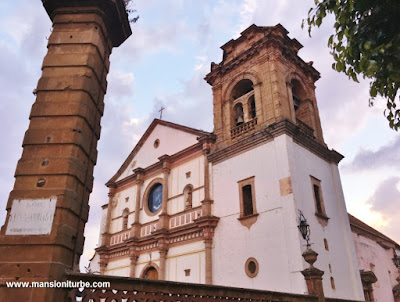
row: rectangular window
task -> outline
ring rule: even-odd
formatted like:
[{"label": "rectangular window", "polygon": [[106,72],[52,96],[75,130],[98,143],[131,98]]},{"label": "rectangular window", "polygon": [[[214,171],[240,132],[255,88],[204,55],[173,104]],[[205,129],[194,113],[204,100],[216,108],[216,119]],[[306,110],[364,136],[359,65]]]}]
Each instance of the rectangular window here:
[{"label": "rectangular window", "polygon": [[253,213],[253,206],[252,189],[251,185],[246,185],[242,187],[243,203],[243,212],[244,216],[252,215]]},{"label": "rectangular window", "polygon": [[252,215],[257,213],[256,210],[255,196],[254,183],[254,176],[249,178],[242,180],[238,182],[239,187],[240,207],[240,217],[244,217]]},{"label": "rectangular window", "polygon": [[324,204],[321,187],[321,181],[316,178],[312,176],[311,177],[311,181],[313,194],[315,206],[315,213],[320,216],[327,217]]}]

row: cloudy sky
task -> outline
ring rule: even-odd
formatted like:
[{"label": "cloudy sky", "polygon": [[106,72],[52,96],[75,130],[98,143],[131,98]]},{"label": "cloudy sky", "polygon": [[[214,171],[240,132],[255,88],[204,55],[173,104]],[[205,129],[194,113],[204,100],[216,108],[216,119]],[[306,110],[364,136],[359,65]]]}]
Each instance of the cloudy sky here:
[{"label": "cloudy sky", "polygon": [[[316,90],[325,141],[332,148],[343,154],[345,158],[340,164],[343,188],[349,212],[400,243],[400,229],[395,222],[400,220],[400,136],[389,128],[383,116],[384,101],[376,101],[373,108],[368,107],[368,82],[354,83],[331,69],[332,60],[327,47],[327,40],[332,30],[332,19],[328,20],[309,38],[306,30],[299,27],[314,1],[264,0],[134,0],[134,7],[140,15],[139,22],[133,25],[133,35],[121,46],[113,51],[103,118],[101,139],[98,146],[99,155],[95,173],[94,189],[90,201],[91,211],[86,230],[86,243],[82,264],[86,265],[97,243],[100,217],[100,205],[107,203],[107,188],[103,185],[116,171],[154,118],[159,116],[158,110],[162,106],[166,107],[162,119],[212,132],[212,97],[211,88],[203,79],[208,72],[212,61],[219,63],[222,58],[221,46],[253,23],[260,26],[271,26],[280,23],[289,31],[289,36],[296,39],[305,46],[298,54],[306,61],[314,61],[314,66],[321,74]],[[40,1],[24,0],[0,1],[0,121],[2,146],[0,150],[0,226],[5,220],[5,205],[14,182],[13,176],[16,164],[22,153],[21,145],[24,133],[28,126],[30,109],[35,99],[32,93],[40,76],[40,67],[46,51],[47,39],[51,33],[51,23]]]}]

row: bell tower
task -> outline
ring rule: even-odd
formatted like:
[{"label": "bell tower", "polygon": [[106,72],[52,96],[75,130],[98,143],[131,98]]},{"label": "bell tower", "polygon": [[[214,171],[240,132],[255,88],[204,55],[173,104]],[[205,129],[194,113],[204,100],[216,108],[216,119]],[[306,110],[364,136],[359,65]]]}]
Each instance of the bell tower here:
[{"label": "bell tower", "polygon": [[[302,273],[308,266],[302,257],[305,243],[298,230],[299,212],[306,217],[311,229],[313,248],[319,255],[316,265],[325,271],[323,282],[326,297],[360,299],[362,294],[356,260],[338,168],[338,164],[343,156],[333,150],[328,149],[323,138],[314,86],[320,75],[311,62],[305,62],[297,54],[302,45],[296,40],[288,37],[288,32],[281,24],[270,27],[260,27],[253,25],[242,32],[239,38],[222,45],[223,57],[219,64],[211,63],[211,72],[204,78],[213,88],[214,131],[216,138],[215,148],[208,158],[211,166],[213,185],[212,189],[213,215],[220,218],[214,237],[213,262],[213,284],[296,293],[308,292]],[[329,284],[330,280],[336,284],[335,288]]]},{"label": "bell tower", "polygon": [[287,120],[298,126],[317,139],[320,143],[324,144],[315,94],[315,88],[314,84],[320,77],[319,72],[312,67],[312,62],[305,63],[297,54],[302,45],[295,39],[291,39],[287,36],[288,32],[281,24],[271,27],[260,27],[253,25],[242,32],[240,37],[235,40],[231,40],[222,46],[223,54],[223,60],[219,64],[211,63],[211,72],[204,78],[213,88],[214,131],[217,136],[217,149],[223,148],[253,133],[279,121]]}]

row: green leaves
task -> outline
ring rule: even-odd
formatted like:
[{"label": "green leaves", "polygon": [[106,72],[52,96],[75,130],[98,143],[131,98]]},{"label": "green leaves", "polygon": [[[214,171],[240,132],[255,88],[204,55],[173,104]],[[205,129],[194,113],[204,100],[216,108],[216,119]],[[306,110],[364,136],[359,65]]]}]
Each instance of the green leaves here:
[{"label": "green leaves", "polygon": [[400,107],[398,96],[400,85],[400,1],[384,0],[315,0],[315,7],[309,10],[307,21],[309,35],[313,27],[319,27],[327,14],[333,14],[335,18],[334,33],[328,38],[328,46],[332,49],[331,53],[335,61],[331,67],[339,72],[344,72],[352,80],[358,82],[358,75],[371,79],[369,104],[372,105],[374,98],[380,96],[387,100],[387,108],[384,113],[389,122],[389,126],[397,131],[400,126],[400,110],[395,108]]}]

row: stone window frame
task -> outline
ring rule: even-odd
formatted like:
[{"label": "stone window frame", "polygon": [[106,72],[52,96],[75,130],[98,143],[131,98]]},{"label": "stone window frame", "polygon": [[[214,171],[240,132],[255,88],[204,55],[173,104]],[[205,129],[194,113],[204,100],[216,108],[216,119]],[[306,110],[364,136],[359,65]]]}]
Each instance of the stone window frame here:
[{"label": "stone window frame", "polygon": [[[315,215],[317,218],[320,224],[326,226],[329,219],[329,218],[326,213],[325,205],[322,191],[321,180],[320,180],[315,177],[310,175],[311,183],[311,192],[313,197],[315,210]],[[318,188],[319,205],[318,207],[318,202],[316,196],[315,190],[315,186],[319,187]]]},{"label": "stone window frame", "polygon": [[160,212],[162,208],[162,203],[159,209],[155,212],[151,212],[148,206],[148,201],[149,195],[153,186],[157,184],[161,184],[163,187],[163,178],[159,177],[158,177],[154,179],[147,185],[143,195],[142,202],[142,206],[145,212],[148,216],[155,216],[160,213]]},{"label": "stone window frame", "polygon": [[[252,176],[245,179],[238,181],[239,196],[240,208],[240,215],[238,219],[240,221],[242,225],[247,227],[250,228],[252,224],[254,224],[257,220],[258,213],[257,210],[256,203],[255,184],[254,179],[255,181],[255,176]],[[244,216],[244,205],[243,188],[248,185],[250,185],[251,189],[252,203],[253,213],[249,215]]]},{"label": "stone window frame", "polygon": [[[248,277],[253,278],[257,276],[259,271],[259,264],[257,260],[253,257],[249,257],[251,258],[248,258],[245,264],[245,270],[246,274]],[[256,267],[254,272],[251,272],[249,266],[251,262],[255,263]]]}]

